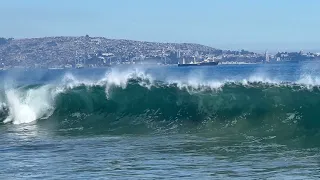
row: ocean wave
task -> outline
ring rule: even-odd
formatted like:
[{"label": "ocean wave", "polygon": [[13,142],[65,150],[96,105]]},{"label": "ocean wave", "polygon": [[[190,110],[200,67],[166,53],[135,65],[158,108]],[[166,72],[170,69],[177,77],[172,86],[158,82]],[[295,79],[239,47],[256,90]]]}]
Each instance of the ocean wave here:
[{"label": "ocean wave", "polygon": [[32,85],[5,90],[0,105],[0,119],[4,123],[22,124],[40,120],[39,122],[56,121],[59,129],[77,129],[102,132],[119,133],[183,131],[240,132],[263,134],[280,137],[298,137],[317,134],[320,129],[320,121],[316,118],[320,116],[320,89],[316,81],[308,79],[302,79],[296,82],[283,82],[260,77],[237,80],[227,80],[217,81],[191,77],[183,80],[169,79],[162,81],[156,80],[149,74],[136,70],[124,72],[113,70],[106,73],[104,77],[97,81],[78,79],[71,74],[66,74],[60,84]]}]

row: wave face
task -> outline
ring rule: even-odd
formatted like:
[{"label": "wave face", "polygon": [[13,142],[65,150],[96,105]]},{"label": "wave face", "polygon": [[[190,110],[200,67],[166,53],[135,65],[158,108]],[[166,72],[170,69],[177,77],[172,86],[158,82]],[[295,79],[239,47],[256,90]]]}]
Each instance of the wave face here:
[{"label": "wave face", "polygon": [[300,83],[284,83],[264,81],[230,81],[218,82],[188,81],[184,82],[174,81],[155,81],[151,76],[141,72],[134,71],[129,73],[110,72],[104,78],[94,82],[86,81],[79,81],[68,73],[64,78],[62,84],[56,85],[31,85],[3,91],[1,96],[2,102],[0,106],[0,120],[4,123],[22,124],[39,120],[38,124],[54,123],[59,130],[73,130],[92,133],[128,134],[161,133],[194,133],[228,134],[233,133],[249,136],[269,137],[281,140],[307,138],[317,138],[320,128],[320,90],[319,86]]}]

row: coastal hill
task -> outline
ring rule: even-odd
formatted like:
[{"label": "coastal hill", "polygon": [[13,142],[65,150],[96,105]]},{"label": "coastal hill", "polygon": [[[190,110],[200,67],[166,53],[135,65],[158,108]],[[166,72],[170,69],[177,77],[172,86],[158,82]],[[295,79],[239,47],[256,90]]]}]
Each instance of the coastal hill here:
[{"label": "coastal hill", "polygon": [[77,64],[81,64],[92,67],[103,66],[116,63],[156,63],[177,64],[184,57],[187,62],[195,59],[204,59],[209,56],[213,56],[221,61],[243,59],[247,61],[261,61],[263,55],[243,50],[239,51],[234,51],[222,50],[198,44],[188,43],[165,43],[138,41],[119,39],[109,39],[101,37],[90,37],[87,35],[79,37],[51,37],[20,39],[11,39],[0,38],[0,67],[73,67]]}]

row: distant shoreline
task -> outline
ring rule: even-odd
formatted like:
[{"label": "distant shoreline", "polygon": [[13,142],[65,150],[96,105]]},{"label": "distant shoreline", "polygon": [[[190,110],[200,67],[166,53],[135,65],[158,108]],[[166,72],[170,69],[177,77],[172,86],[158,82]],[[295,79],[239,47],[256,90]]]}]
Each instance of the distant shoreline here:
[{"label": "distant shoreline", "polygon": [[109,39],[102,37],[91,37],[87,35],[85,36],[70,36],[48,37],[30,38],[12,39],[0,38],[0,68],[5,69],[24,67],[39,68],[61,68],[104,67],[117,64],[176,64],[181,63],[183,59],[187,63],[195,61],[201,61],[208,58],[212,58],[224,64],[249,64],[260,63],[266,61],[296,60],[315,59],[320,58],[320,54],[299,52],[278,52],[275,56],[267,53],[261,54],[243,50],[237,51],[223,50],[203,45],[192,43],[165,43],[140,41],[121,39]]}]

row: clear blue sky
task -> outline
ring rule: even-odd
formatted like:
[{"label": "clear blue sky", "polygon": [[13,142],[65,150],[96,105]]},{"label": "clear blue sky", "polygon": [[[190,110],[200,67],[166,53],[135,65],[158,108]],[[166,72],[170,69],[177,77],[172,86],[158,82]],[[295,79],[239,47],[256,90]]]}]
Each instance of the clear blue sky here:
[{"label": "clear blue sky", "polygon": [[239,49],[243,48],[251,50],[289,50],[293,49],[316,50],[320,49],[320,0],[243,0],[0,0],[0,37],[11,37],[18,38],[52,36],[80,36],[88,34],[92,36],[101,36],[111,38],[121,38],[139,40],[167,42],[190,42],[199,43],[225,49]]}]

